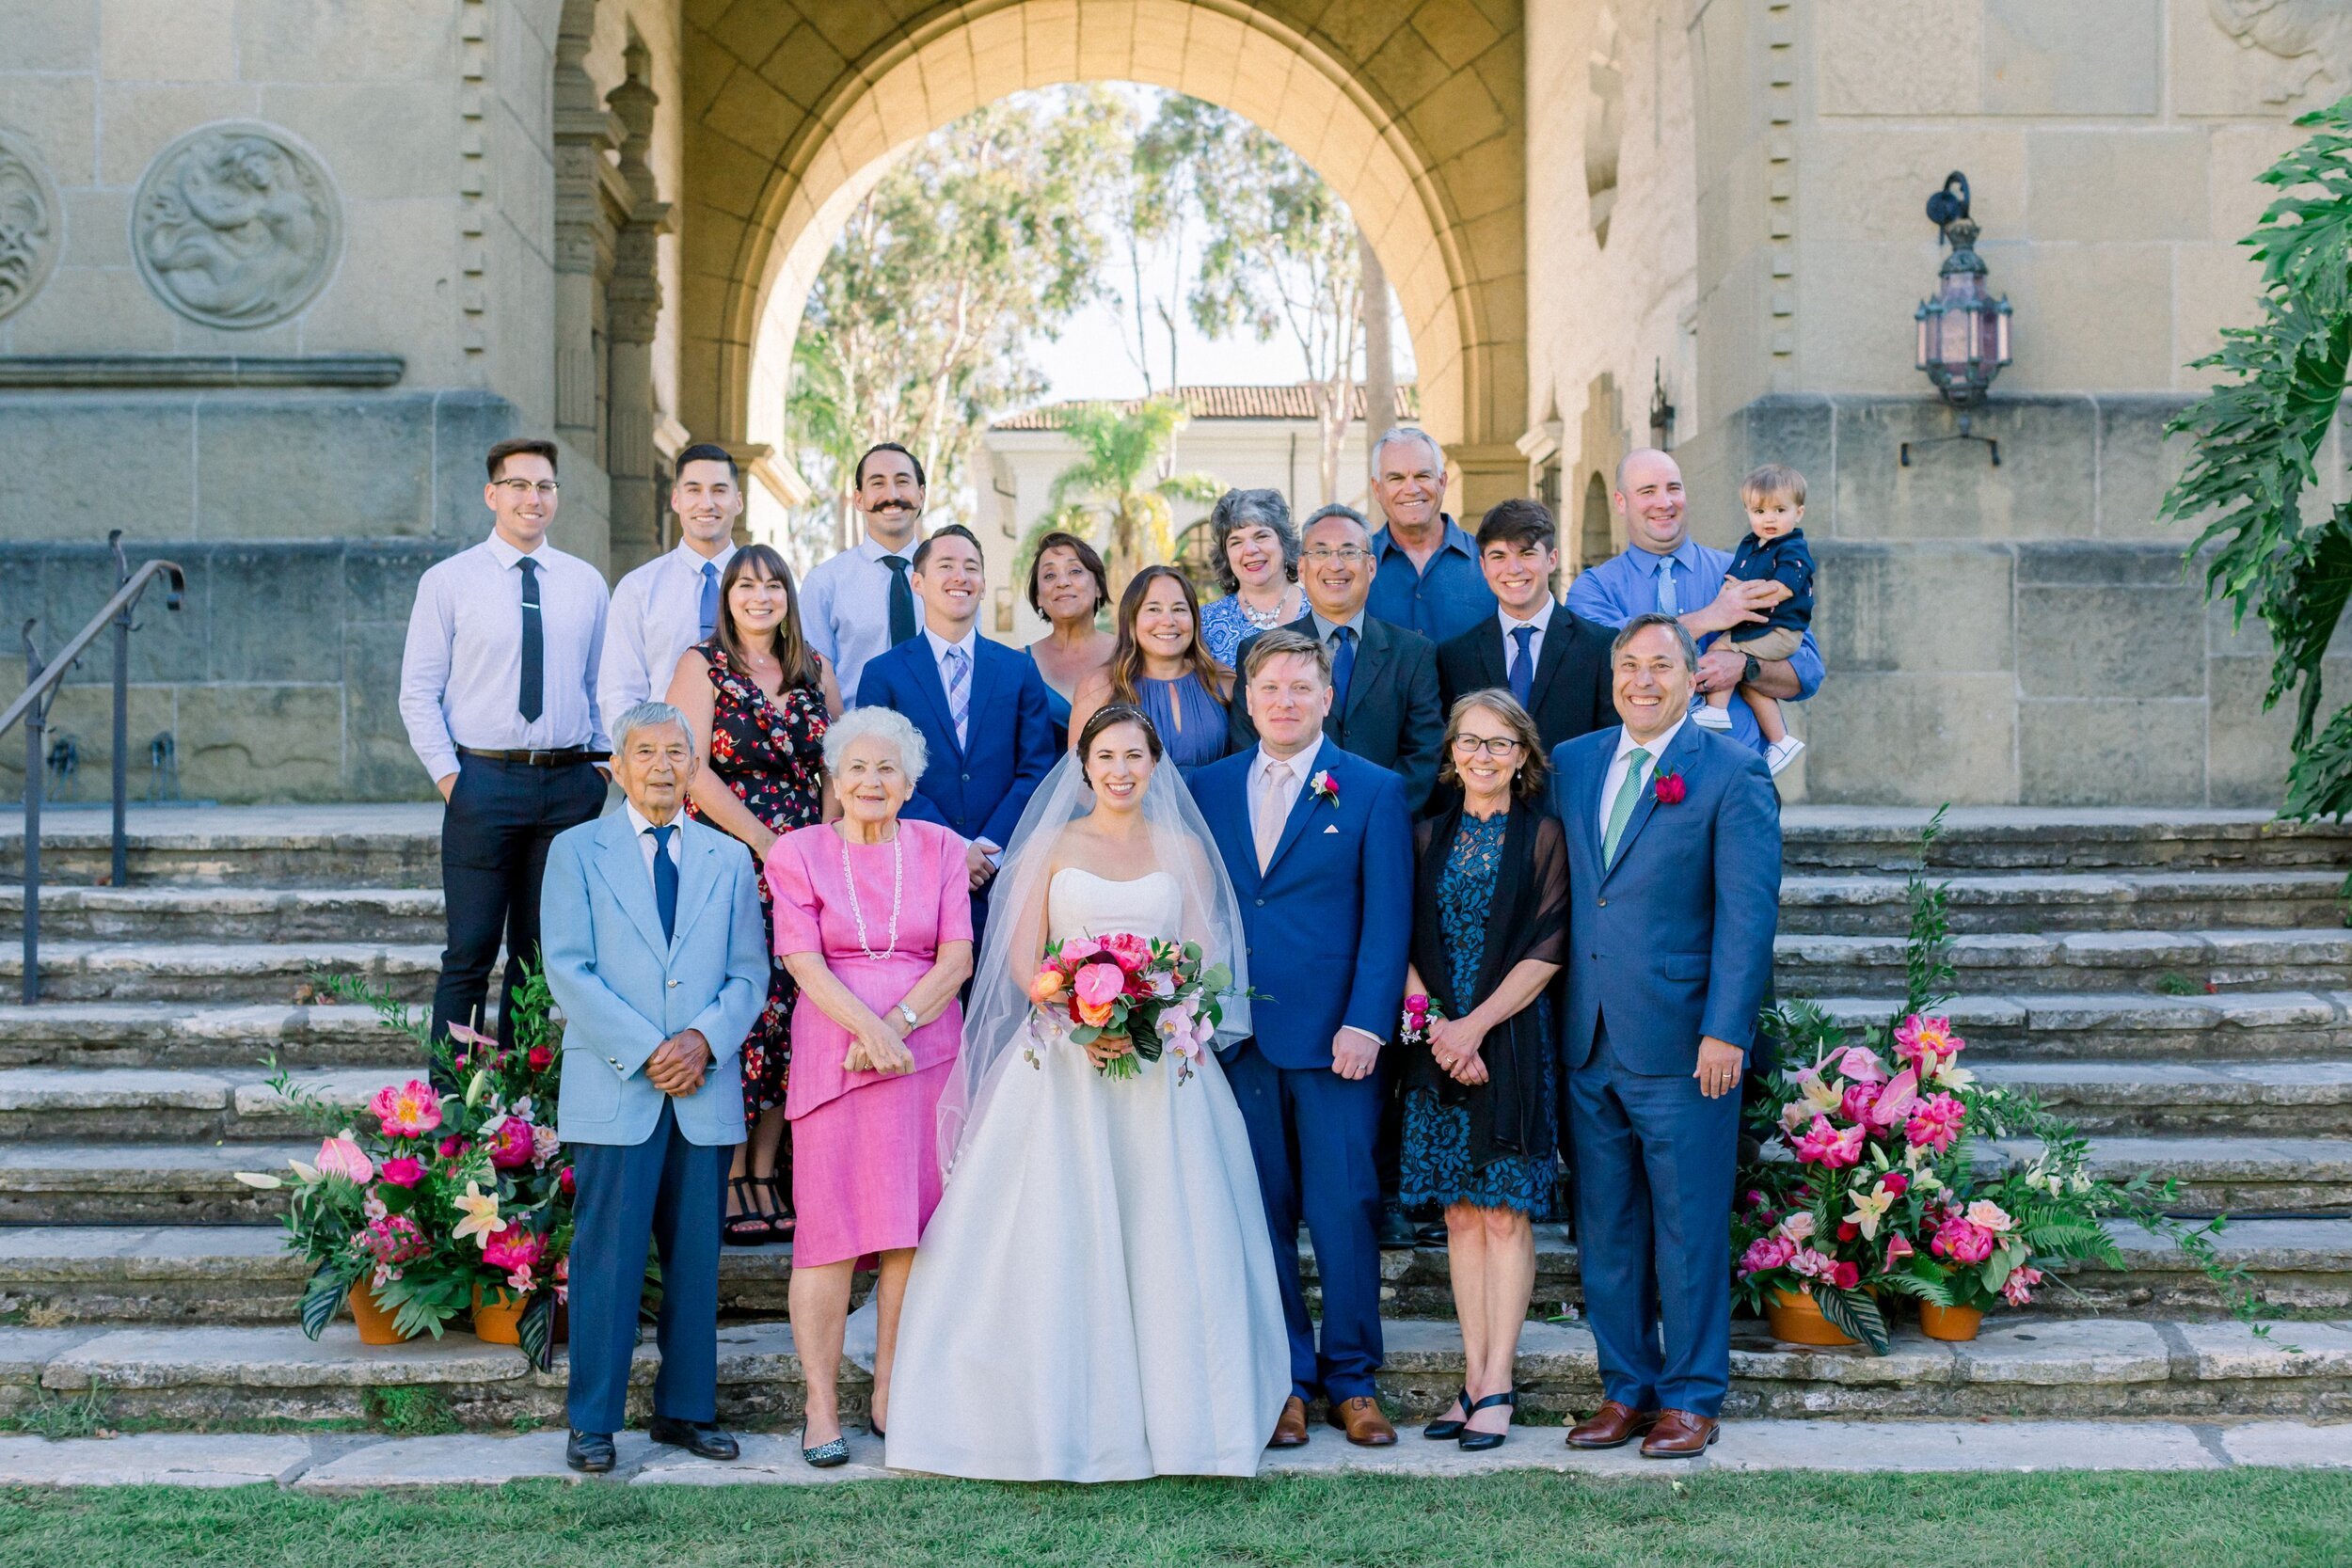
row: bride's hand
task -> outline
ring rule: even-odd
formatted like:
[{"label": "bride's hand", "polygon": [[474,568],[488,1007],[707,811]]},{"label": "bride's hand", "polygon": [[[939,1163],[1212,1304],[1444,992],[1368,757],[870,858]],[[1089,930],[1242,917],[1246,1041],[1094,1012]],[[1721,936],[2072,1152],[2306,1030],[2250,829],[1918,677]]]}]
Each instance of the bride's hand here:
[{"label": "bride's hand", "polygon": [[1085,1045],[1084,1049],[1093,1066],[1100,1069],[1134,1050],[1132,1039],[1124,1036],[1099,1035]]}]

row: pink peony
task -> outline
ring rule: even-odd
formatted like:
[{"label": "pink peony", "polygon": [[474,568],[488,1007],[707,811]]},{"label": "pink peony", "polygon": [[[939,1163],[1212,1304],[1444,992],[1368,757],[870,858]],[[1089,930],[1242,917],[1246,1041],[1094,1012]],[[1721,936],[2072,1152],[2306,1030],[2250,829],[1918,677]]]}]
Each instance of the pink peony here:
[{"label": "pink peony", "polygon": [[453,1160],[460,1158],[469,1151],[471,1147],[469,1140],[453,1134],[441,1140],[437,1146],[437,1153],[442,1159]]},{"label": "pink peony", "polygon": [[1794,1151],[1801,1161],[1833,1169],[1854,1164],[1860,1161],[1864,1135],[1861,1127],[1853,1126],[1839,1130],[1833,1128],[1826,1117],[1816,1116],[1808,1131],[1795,1143]]},{"label": "pink peony", "polygon": [[1965,1264],[1978,1264],[1989,1258],[1994,1249],[1997,1240],[1993,1232],[1957,1214],[1947,1218],[1939,1225],[1931,1243],[1931,1249],[1936,1256]]},{"label": "pink peony", "polygon": [[1939,1154],[1947,1151],[1961,1132],[1966,1110],[1957,1098],[1949,1094],[1939,1094],[1916,1106],[1905,1123],[1905,1134],[1913,1145],[1926,1148]]},{"label": "pink peony", "polygon": [[567,1165],[561,1171],[558,1180],[559,1187],[564,1195],[570,1196],[574,1193],[576,1182],[573,1167]]},{"label": "pink peony", "polygon": [[1876,1054],[1864,1046],[1852,1046],[1840,1053],[1835,1061],[1835,1070],[1847,1078],[1865,1083],[1884,1083],[1890,1074]]},{"label": "pink peony", "polygon": [[533,1130],[532,1124],[520,1117],[509,1115],[497,1120],[483,1130],[493,1166],[500,1169],[518,1168],[532,1163],[534,1150]]},{"label": "pink peony", "polygon": [[1838,1265],[1834,1258],[1809,1247],[1797,1250],[1789,1264],[1803,1277],[1827,1280],[1833,1277]]},{"label": "pink peony", "polygon": [[1915,1250],[1910,1241],[1899,1232],[1892,1235],[1887,1243],[1884,1267],[1889,1272],[1893,1271],[1899,1261],[1914,1255]]},{"label": "pink peony", "polygon": [[1120,969],[1132,974],[1145,969],[1150,963],[1149,944],[1143,938],[1132,933],[1116,933],[1103,940],[1103,949],[1109,953]]},{"label": "pink peony", "polygon": [[442,1114],[438,1096],[429,1084],[414,1080],[398,1086],[388,1085],[378,1090],[368,1107],[387,1135],[404,1137],[420,1137],[441,1125]]},{"label": "pink peony", "polygon": [[2028,1266],[2021,1266],[2011,1272],[2002,1287],[2002,1295],[2012,1307],[2023,1307],[2029,1304],[2031,1288],[2041,1283],[2043,1277],[2042,1271]]},{"label": "pink peony", "polygon": [[507,1229],[485,1238],[483,1255],[485,1263],[493,1268],[512,1271],[518,1268],[535,1266],[545,1256],[547,1238],[542,1234],[511,1225]]},{"label": "pink peony", "polygon": [[1798,1249],[1796,1243],[1784,1236],[1768,1236],[1759,1239],[1750,1244],[1740,1260],[1738,1271],[1742,1277],[1786,1266],[1794,1257]]},{"label": "pink peony", "polygon": [[413,1156],[402,1155],[385,1161],[380,1168],[381,1179],[392,1185],[404,1188],[415,1187],[425,1174],[425,1166],[422,1161]]},{"label": "pink peony", "polygon": [[321,1175],[341,1177],[362,1186],[374,1177],[374,1164],[348,1134],[339,1134],[323,1140],[314,1162]]},{"label": "pink peony", "polygon": [[1906,1192],[1909,1184],[1909,1177],[1903,1172],[1890,1170],[1879,1179],[1880,1183],[1890,1196],[1899,1196]]},{"label": "pink peony", "polygon": [[1857,1124],[1866,1123],[1881,1091],[1880,1085],[1874,1083],[1861,1082],[1850,1085],[1841,1099],[1838,1113],[1844,1119]]},{"label": "pink peony", "polygon": [[1948,1018],[1913,1015],[1905,1019],[1894,1034],[1894,1046],[1898,1058],[1925,1074],[1937,1060],[1948,1061],[1965,1049],[1964,1041],[1952,1031]]},{"label": "pink peony", "polygon": [[386,1216],[373,1221],[367,1227],[353,1237],[353,1245],[384,1267],[389,1268],[424,1256],[431,1251],[431,1243],[420,1226],[406,1216]]}]

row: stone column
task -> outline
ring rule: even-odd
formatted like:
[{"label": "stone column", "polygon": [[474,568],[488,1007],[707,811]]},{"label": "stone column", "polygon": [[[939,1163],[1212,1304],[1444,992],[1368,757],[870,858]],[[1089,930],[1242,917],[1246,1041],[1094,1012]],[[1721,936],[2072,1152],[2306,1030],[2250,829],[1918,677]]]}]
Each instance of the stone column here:
[{"label": "stone column", "polygon": [[661,305],[657,256],[658,238],[671,228],[671,207],[660,199],[647,156],[659,99],[647,83],[651,58],[642,42],[633,39],[627,53],[627,77],[605,100],[621,127],[617,172],[629,196],[627,216],[614,238],[612,271],[606,291],[606,323],[610,341],[605,461],[610,479],[610,569],[618,576],[660,552],[660,499],[657,488],[655,434],[659,420],[653,387],[653,342]]}]

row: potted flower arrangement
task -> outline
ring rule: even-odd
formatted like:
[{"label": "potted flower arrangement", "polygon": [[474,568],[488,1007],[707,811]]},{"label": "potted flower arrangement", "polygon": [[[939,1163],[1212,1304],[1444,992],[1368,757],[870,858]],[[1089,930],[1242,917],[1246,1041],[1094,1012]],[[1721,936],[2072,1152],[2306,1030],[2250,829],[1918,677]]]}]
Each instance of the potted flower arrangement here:
[{"label": "potted flower arrangement", "polygon": [[[2242,1276],[2219,1261],[2209,1240],[2222,1221],[2190,1227],[2167,1215],[2176,1190],[2143,1174],[2119,1183],[2090,1172],[2088,1140],[2024,1094],[1981,1083],[1960,1063],[1967,1044],[1937,1009],[1953,979],[1944,890],[1912,877],[1907,1001],[1891,1021],[1842,1028],[1811,1004],[1793,1000],[1767,1017],[1765,1028],[1782,1041],[1781,1064],[1746,1115],[1762,1155],[1741,1166],[1730,1240],[1736,1298],[1771,1320],[1775,1337],[1799,1343],[1889,1348],[1885,1308],[1892,1296],[1919,1302],[1923,1333],[1938,1338],[1973,1338],[1984,1311],[1997,1305],[2023,1306],[2073,1265],[2124,1266],[2106,1222],[2129,1219],[2174,1242],[2251,1308]],[[2023,1160],[2005,1158],[1984,1146],[1999,1138],[2039,1148]],[[1922,833],[1922,857],[1941,830],[1941,812]]]},{"label": "potted flower arrangement", "polygon": [[240,1172],[237,1180],[261,1190],[288,1190],[287,1243],[314,1266],[301,1307],[302,1327],[314,1338],[348,1300],[365,1342],[387,1343],[441,1330],[466,1312],[483,1339],[518,1344],[538,1367],[549,1365],[566,1287],[573,1177],[551,1119],[559,1075],[556,1023],[543,978],[534,970],[520,996],[509,1047],[460,1025],[444,1045],[427,1047],[427,1027],[402,1005],[344,976],[327,977],[322,990],[373,1006],[387,1022],[432,1051],[461,1092],[445,1095],[421,1079],[380,1088],[358,1118],[297,1087],[281,1070],[272,1082],[278,1091],[316,1123],[331,1129],[313,1162],[292,1161],[292,1176]]}]

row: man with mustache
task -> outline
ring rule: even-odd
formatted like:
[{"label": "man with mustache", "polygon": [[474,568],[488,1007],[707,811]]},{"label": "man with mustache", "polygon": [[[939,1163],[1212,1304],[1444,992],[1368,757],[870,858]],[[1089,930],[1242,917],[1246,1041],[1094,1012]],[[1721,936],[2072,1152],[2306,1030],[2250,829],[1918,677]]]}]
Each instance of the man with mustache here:
[{"label": "man with mustache", "polygon": [[918,636],[922,623],[912,582],[919,520],[926,502],[926,478],[919,459],[898,442],[882,442],[869,449],[856,465],[853,504],[865,519],[865,540],[813,566],[802,588],[803,630],[812,647],[834,666],[839,689],[846,697],[858,691],[868,660]]}]

